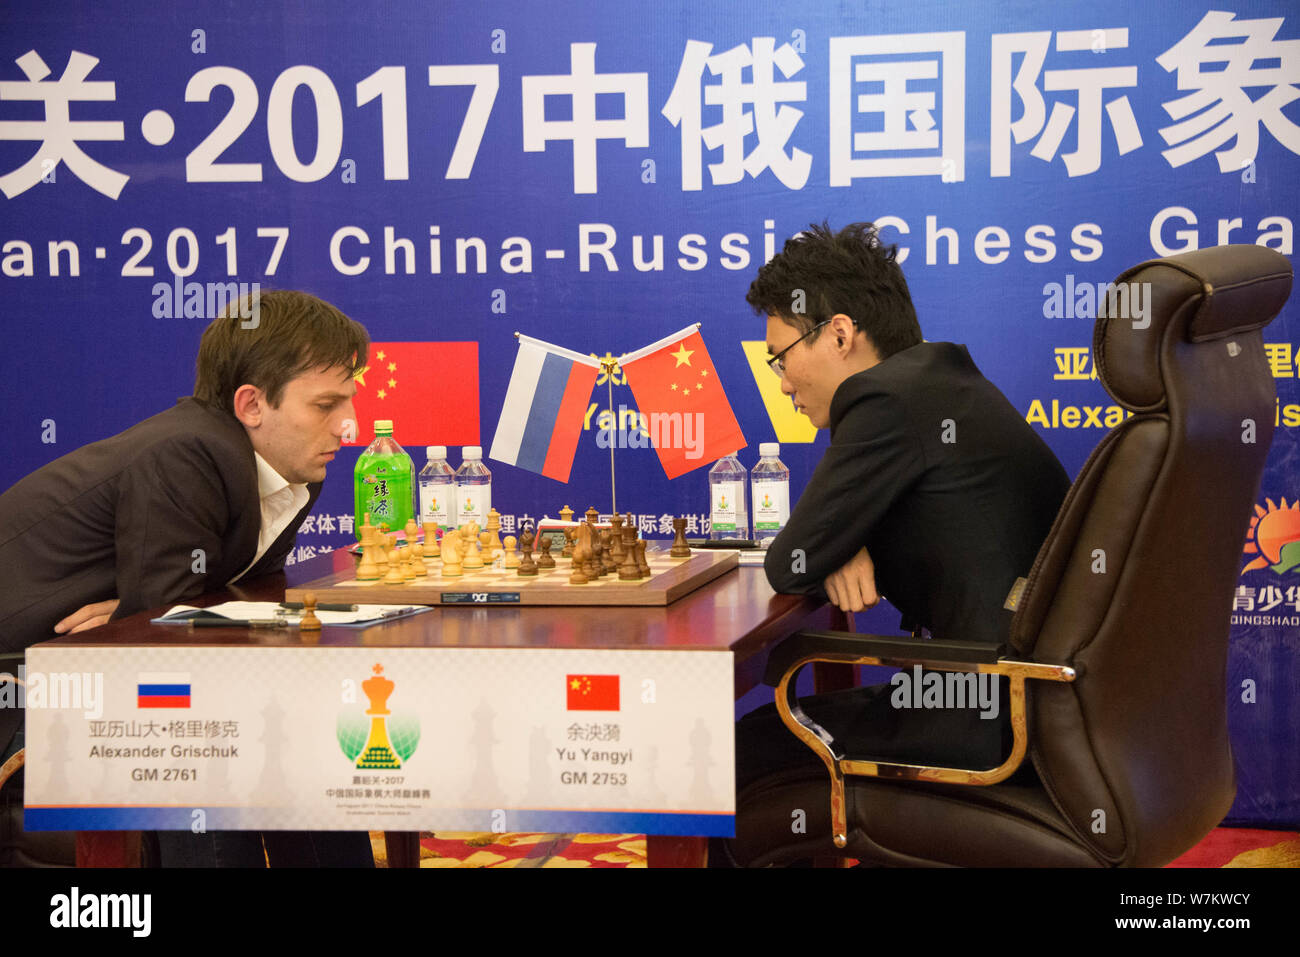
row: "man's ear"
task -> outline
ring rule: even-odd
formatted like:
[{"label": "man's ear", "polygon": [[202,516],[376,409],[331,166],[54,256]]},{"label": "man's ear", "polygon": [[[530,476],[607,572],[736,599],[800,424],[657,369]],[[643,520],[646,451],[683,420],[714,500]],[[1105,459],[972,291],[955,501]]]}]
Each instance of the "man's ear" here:
[{"label": "man's ear", "polygon": [[851,342],[857,330],[851,318],[847,314],[837,313],[831,317],[831,329],[836,338],[837,347],[843,349]]},{"label": "man's ear", "polygon": [[261,389],[246,383],[237,389],[233,398],[233,409],[236,419],[248,428],[256,428],[260,426],[266,405],[265,395]]}]

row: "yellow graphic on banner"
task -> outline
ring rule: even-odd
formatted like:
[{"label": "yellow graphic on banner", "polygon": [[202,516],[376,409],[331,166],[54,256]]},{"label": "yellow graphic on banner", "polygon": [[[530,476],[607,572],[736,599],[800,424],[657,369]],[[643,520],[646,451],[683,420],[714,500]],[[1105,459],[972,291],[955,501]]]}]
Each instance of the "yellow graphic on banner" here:
[{"label": "yellow graphic on banner", "polygon": [[783,443],[810,443],[814,441],[817,430],[806,416],[796,411],[790,398],[781,392],[779,378],[767,364],[768,355],[765,341],[741,341],[750,368],[775,431],[777,441]]}]

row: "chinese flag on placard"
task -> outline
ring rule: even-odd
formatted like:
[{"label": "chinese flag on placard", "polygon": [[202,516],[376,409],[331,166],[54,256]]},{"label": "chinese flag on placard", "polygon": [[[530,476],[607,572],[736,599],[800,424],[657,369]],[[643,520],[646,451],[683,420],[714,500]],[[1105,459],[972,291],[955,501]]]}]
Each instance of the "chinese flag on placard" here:
[{"label": "chinese flag on placard", "polygon": [[567,703],[567,710],[594,711],[619,711],[619,675],[568,675],[566,679]]},{"label": "chinese flag on placard", "polygon": [[[689,327],[675,335],[623,357],[620,362],[640,412],[648,418],[657,453],[668,478],[672,479],[741,449],[747,444],[721,385],[697,327]],[[656,427],[656,413],[661,417]]]},{"label": "chinese flag on placard", "polygon": [[394,424],[394,438],[407,449],[420,445],[479,445],[478,342],[372,342],[367,365],[355,377],[357,392],[353,400],[359,429],[354,444],[365,446],[373,439],[373,421],[390,418]]}]

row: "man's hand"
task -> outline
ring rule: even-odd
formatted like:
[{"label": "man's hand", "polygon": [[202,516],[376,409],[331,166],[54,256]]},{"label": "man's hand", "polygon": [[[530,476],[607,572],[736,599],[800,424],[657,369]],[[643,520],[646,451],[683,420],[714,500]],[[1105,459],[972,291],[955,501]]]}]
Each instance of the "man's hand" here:
[{"label": "man's hand", "polygon": [[59,634],[74,633],[94,628],[107,623],[119,604],[119,599],[112,599],[86,605],[64,618],[54,626],[54,631]]},{"label": "man's hand", "polygon": [[824,587],[832,603],[845,612],[856,612],[873,607],[881,601],[876,589],[874,574],[874,564],[864,546],[851,560],[824,580]]}]

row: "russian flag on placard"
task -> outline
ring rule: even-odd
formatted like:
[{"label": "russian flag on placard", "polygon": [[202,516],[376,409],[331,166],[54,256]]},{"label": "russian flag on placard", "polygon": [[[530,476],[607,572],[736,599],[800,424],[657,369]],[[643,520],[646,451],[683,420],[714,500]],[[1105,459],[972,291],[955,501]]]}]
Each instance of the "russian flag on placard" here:
[{"label": "russian flag on placard", "polygon": [[568,481],[588,402],[600,368],[598,360],[519,334],[519,348],[500,418],[489,454],[492,459],[545,475],[562,482]]},{"label": "russian flag on placard", "polygon": [[139,673],[138,678],[138,693],[137,706],[141,708],[191,708],[191,686],[189,673]]}]

